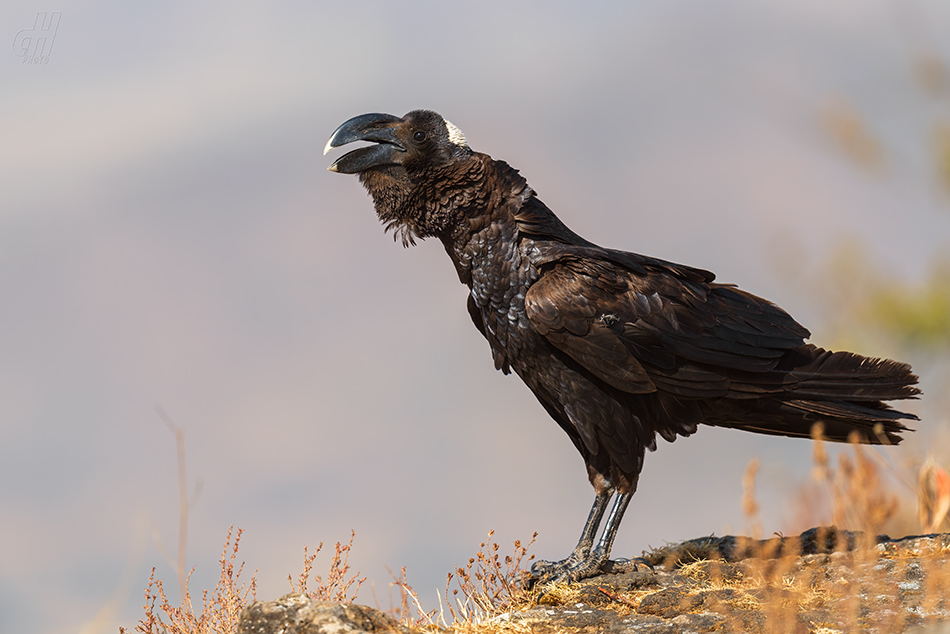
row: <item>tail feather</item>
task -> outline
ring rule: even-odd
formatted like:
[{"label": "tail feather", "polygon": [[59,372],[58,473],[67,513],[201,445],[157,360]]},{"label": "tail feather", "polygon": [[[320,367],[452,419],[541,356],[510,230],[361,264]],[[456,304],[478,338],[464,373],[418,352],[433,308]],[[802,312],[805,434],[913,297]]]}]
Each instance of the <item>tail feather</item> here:
[{"label": "tail feather", "polygon": [[787,353],[776,369],[786,372],[786,388],[789,394],[799,397],[820,399],[836,397],[851,401],[879,401],[912,398],[921,392],[915,385],[918,379],[908,364],[887,359],[871,358],[848,352],[831,352],[812,345],[806,345]]},{"label": "tail feather", "polygon": [[846,442],[857,431],[859,441],[870,444],[899,444],[902,432],[911,431],[901,420],[918,420],[915,415],[893,409],[884,401],[915,398],[921,392],[915,385],[918,379],[908,364],[886,359],[864,357],[850,352],[831,352],[809,344],[787,352],[772,373],[758,384],[769,394],[766,398],[755,399],[753,385],[732,387],[738,393],[745,394],[749,406],[735,412],[733,418],[710,424],[768,434],[797,437],[809,437],[813,425],[820,422],[823,426],[823,436],[828,440]]}]

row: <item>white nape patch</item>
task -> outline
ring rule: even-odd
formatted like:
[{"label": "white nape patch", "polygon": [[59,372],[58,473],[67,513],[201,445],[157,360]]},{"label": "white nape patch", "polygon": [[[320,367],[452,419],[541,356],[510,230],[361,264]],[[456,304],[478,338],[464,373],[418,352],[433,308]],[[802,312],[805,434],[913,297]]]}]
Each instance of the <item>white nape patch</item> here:
[{"label": "white nape patch", "polygon": [[443,118],[445,124],[448,132],[450,142],[460,147],[468,147],[465,137],[461,130],[449,121]]}]

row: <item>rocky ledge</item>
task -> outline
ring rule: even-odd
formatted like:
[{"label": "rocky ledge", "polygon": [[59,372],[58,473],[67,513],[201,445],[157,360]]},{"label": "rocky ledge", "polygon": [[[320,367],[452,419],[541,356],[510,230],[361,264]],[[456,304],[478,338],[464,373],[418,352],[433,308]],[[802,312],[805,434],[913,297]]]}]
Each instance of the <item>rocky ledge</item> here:
[{"label": "rocky ledge", "polygon": [[[863,632],[872,633],[921,632],[950,634],[950,534],[867,540],[863,534],[838,531],[833,528],[817,528],[798,536],[759,540],[731,537],[695,539],[649,553],[655,569],[619,574],[607,574],[578,583],[547,586],[526,599],[522,608],[491,616],[473,627],[469,623],[456,629],[464,631],[494,632],[674,634],[692,632],[810,633]],[[364,606],[314,601],[304,595],[288,595],[273,602],[253,602],[242,612],[238,634],[308,634],[436,631],[439,627],[409,628],[384,613]]]}]

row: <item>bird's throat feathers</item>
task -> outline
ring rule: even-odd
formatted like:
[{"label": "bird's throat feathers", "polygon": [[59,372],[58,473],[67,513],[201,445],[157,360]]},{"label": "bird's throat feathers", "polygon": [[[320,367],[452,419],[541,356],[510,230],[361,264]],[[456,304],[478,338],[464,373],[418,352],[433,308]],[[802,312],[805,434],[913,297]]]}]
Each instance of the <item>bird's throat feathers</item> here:
[{"label": "bird's throat feathers", "polygon": [[386,168],[367,171],[360,174],[359,179],[373,199],[377,216],[383,224],[386,232],[394,231],[394,239],[400,239],[404,247],[415,245],[415,237],[419,237],[412,218],[406,213],[407,202],[411,194],[412,184],[404,168],[400,166],[390,166]]},{"label": "bird's throat feathers", "polygon": [[409,171],[400,165],[360,173],[359,179],[373,199],[376,212],[386,231],[393,230],[395,239],[400,239],[404,246],[413,246],[417,238],[437,237],[444,240],[464,239],[463,235],[489,222],[501,210],[510,207],[504,204],[506,199],[516,198],[519,205],[530,190],[524,178],[507,164],[480,153],[472,153],[465,158],[432,170]]}]

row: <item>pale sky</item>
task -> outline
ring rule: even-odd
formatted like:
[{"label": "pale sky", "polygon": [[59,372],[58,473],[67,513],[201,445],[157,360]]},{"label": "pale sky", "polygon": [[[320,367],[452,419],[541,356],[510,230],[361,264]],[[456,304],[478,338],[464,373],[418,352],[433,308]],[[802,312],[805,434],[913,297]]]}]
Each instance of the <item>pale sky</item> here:
[{"label": "pale sky", "polygon": [[[404,250],[384,234],[357,179],[327,172],[322,147],[337,125],[356,114],[433,108],[461,128],[473,148],[510,162],[570,227],[593,242],[699,266],[785,307],[819,337],[821,309],[786,276],[788,244],[811,272],[843,241],[861,242],[875,261],[904,279],[918,279],[950,244],[950,207],[928,173],[928,137],[937,118],[950,119],[950,103],[927,97],[913,80],[912,59],[928,47],[950,60],[950,5],[936,0],[906,2],[716,1],[574,3],[201,3],[167,2],[153,7],[117,2],[10,3],[0,9],[0,35],[8,45],[0,64],[0,454],[0,633],[111,632],[136,625],[151,567],[177,597],[176,577],[157,544],[174,553],[178,519],[175,440],[153,410],[158,404],[186,431],[188,480],[203,487],[192,507],[188,553],[193,595],[214,585],[222,543],[231,523],[245,529],[240,559],[258,573],[258,597],[278,598],[302,569],[303,547],[357,537],[350,563],[373,581],[385,609],[390,568],[407,567],[409,580],[430,608],[451,567],[469,558],[492,527],[504,544],[538,531],[537,556],[560,559],[573,547],[593,496],[579,455],[518,379],[494,372],[488,346],[469,322],[462,288],[439,243]],[[765,531],[788,530],[791,494],[809,477],[810,443],[708,429],[651,454],[614,550],[618,557],[677,540],[744,528],[740,480],[750,458],[763,459],[760,493]],[[821,110],[835,100],[853,105],[885,149],[883,168],[866,171],[842,154],[822,127]],[[31,65],[14,48],[42,10],[62,12],[47,60]],[[908,451],[926,447],[938,423],[924,420]],[[373,605],[368,586],[359,599]]]}]

